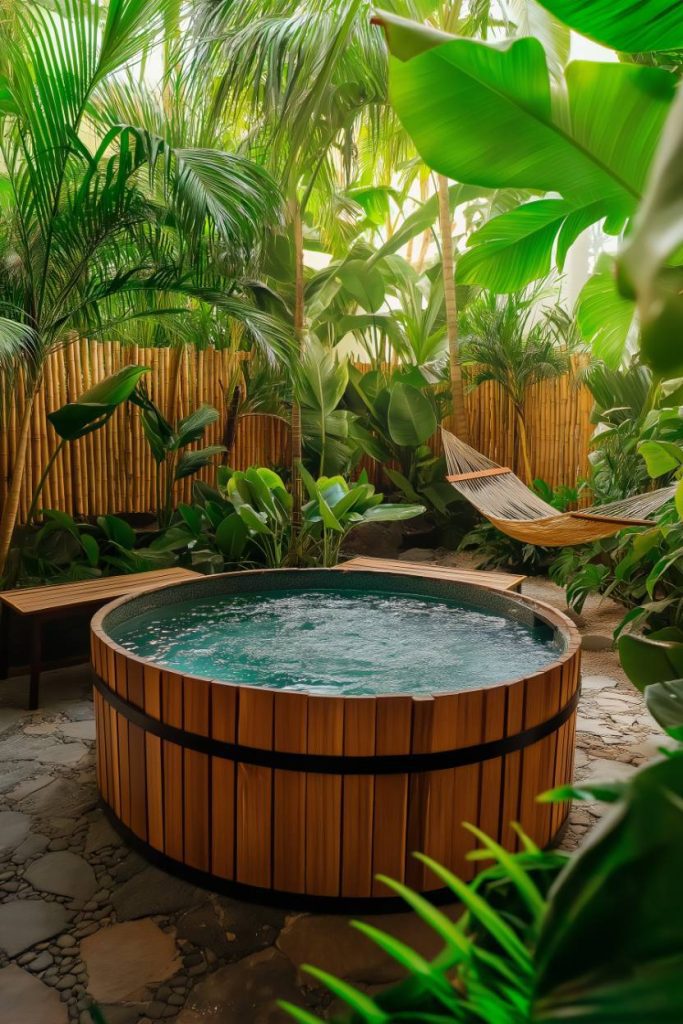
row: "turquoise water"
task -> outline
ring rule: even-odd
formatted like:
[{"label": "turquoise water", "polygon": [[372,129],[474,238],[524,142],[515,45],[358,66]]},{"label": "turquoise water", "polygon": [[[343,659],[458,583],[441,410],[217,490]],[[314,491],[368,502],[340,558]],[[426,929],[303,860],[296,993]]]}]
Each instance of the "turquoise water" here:
[{"label": "turquoise water", "polygon": [[146,612],[112,630],[112,637],[127,650],[181,673],[224,681],[339,695],[449,691],[476,687],[525,676],[556,660],[561,649],[550,627],[540,622],[531,626],[493,612],[435,598],[367,591],[277,590],[242,596],[209,597],[162,607]]}]

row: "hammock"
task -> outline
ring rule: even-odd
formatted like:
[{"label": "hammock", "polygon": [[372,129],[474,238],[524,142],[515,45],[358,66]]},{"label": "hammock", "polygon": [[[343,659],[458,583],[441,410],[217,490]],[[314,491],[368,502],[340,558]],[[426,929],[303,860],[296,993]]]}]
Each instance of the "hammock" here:
[{"label": "hammock", "polygon": [[442,428],[442,439],[448,470],[447,481],[499,530],[518,540],[540,546],[560,546],[587,543],[613,535],[627,527],[652,525],[650,517],[675,494],[676,484],[615,502],[579,511],[560,513],[532,491],[508,468],[499,466]]}]

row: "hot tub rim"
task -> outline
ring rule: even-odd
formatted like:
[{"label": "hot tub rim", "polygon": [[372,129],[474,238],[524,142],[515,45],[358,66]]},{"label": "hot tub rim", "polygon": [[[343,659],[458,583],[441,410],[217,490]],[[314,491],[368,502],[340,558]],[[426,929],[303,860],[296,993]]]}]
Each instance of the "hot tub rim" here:
[{"label": "hot tub rim", "polygon": [[[352,700],[382,699],[386,697],[409,697],[413,700],[456,696],[465,692],[485,691],[503,687],[511,687],[523,681],[532,681],[565,664],[581,646],[580,634],[574,622],[566,615],[553,606],[522,594],[499,590],[487,584],[453,581],[443,581],[455,587],[484,591],[497,599],[529,609],[560,637],[564,646],[557,658],[531,673],[487,683],[482,683],[465,689],[411,692],[393,691],[389,694],[345,694],[317,693],[313,690],[295,690],[289,687],[274,687],[186,673],[133,653],[118,643],[105,628],[106,618],[118,608],[160,591],[174,591],[194,587],[203,580],[199,578],[152,587],[118,598],[99,609],[91,619],[91,630],[112,651],[138,664],[180,676],[187,682],[272,693],[303,694],[307,697]],[[300,568],[255,569],[209,575],[203,578],[210,581],[236,577],[299,573],[335,574],[335,579],[341,575],[339,567],[331,568],[304,567]],[[404,584],[422,577],[409,577],[397,572],[353,571],[353,578],[369,579],[374,577],[391,578]]]}]

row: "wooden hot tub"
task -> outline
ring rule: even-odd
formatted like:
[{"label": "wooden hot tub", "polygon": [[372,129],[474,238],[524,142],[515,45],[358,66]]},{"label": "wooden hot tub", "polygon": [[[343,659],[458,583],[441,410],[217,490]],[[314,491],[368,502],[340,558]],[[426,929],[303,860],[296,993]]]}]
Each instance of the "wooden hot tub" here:
[{"label": "wooden hot tub", "polygon": [[421,850],[467,879],[476,869],[465,857],[477,843],[460,823],[471,822],[512,850],[518,847],[510,822],[517,821],[539,846],[551,844],[566,820],[569,804],[537,804],[536,794],[572,780],[580,663],[579,636],[571,621],[555,610],[528,599],[469,585],[387,574],[382,585],[390,592],[448,596],[547,623],[555,630],[561,649],[555,663],[526,678],[457,693],[359,697],[338,697],[212,681],[168,671],[123,649],[108,635],[112,625],[158,605],[199,596],[253,592],[275,588],[377,588],[379,575],[318,570],[279,570],[207,577],[116,601],[99,611],[92,621],[92,663],[96,674],[97,774],[100,795],[112,821],[131,843],[162,867],[218,891],[271,903],[335,910],[392,909],[397,902],[375,875],[386,874],[438,899],[446,896],[435,877],[410,854]]}]

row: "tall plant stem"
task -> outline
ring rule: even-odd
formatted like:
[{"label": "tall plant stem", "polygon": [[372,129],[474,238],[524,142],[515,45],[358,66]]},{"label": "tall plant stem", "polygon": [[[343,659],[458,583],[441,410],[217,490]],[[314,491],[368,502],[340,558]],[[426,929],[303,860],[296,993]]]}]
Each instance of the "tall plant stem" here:
[{"label": "tall plant stem", "polygon": [[530,487],[533,482],[533,475],[531,467],[528,444],[528,438],[525,421],[521,409],[517,406],[516,411],[518,426],[518,433],[520,445],[520,449],[526,478],[526,482]]},{"label": "tall plant stem", "polygon": [[31,502],[27,516],[27,523],[31,524],[35,516],[40,497],[47,479],[54,464],[66,443],[64,439],[61,439],[47,463],[43,471],[36,487],[33,493]]},{"label": "tall plant stem", "polygon": [[169,371],[170,379],[170,385],[168,402],[168,406],[166,412],[166,417],[170,423],[174,423],[181,418],[177,407],[180,388],[180,379],[185,349],[184,344],[180,343],[173,348]]},{"label": "tall plant stem", "polygon": [[4,572],[15,528],[25,467],[32,420],[32,414],[38,383],[37,381],[26,397],[26,402],[19,427],[19,432],[11,481],[0,519],[0,575]]},{"label": "tall plant stem", "polygon": [[466,442],[470,439],[465,405],[464,389],[459,359],[457,297],[456,289],[448,179],[442,175],[438,175],[439,223],[441,240],[443,284],[449,354],[450,381],[455,433]]},{"label": "tall plant stem", "polygon": [[[300,205],[295,198],[292,203],[292,221],[294,244],[295,270],[294,325],[297,350],[297,357],[301,355],[303,347],[304,321],[304,274],[303,251],[303,231]],[[293,534],[292,538],[293,546],[301,524],[301,510],[303,502],[303,488],[301,474],[299,469],[302,457],[302,440],[301,407],[293,397],[291,417],[291,464],[293,503],[292,516]]]}]

